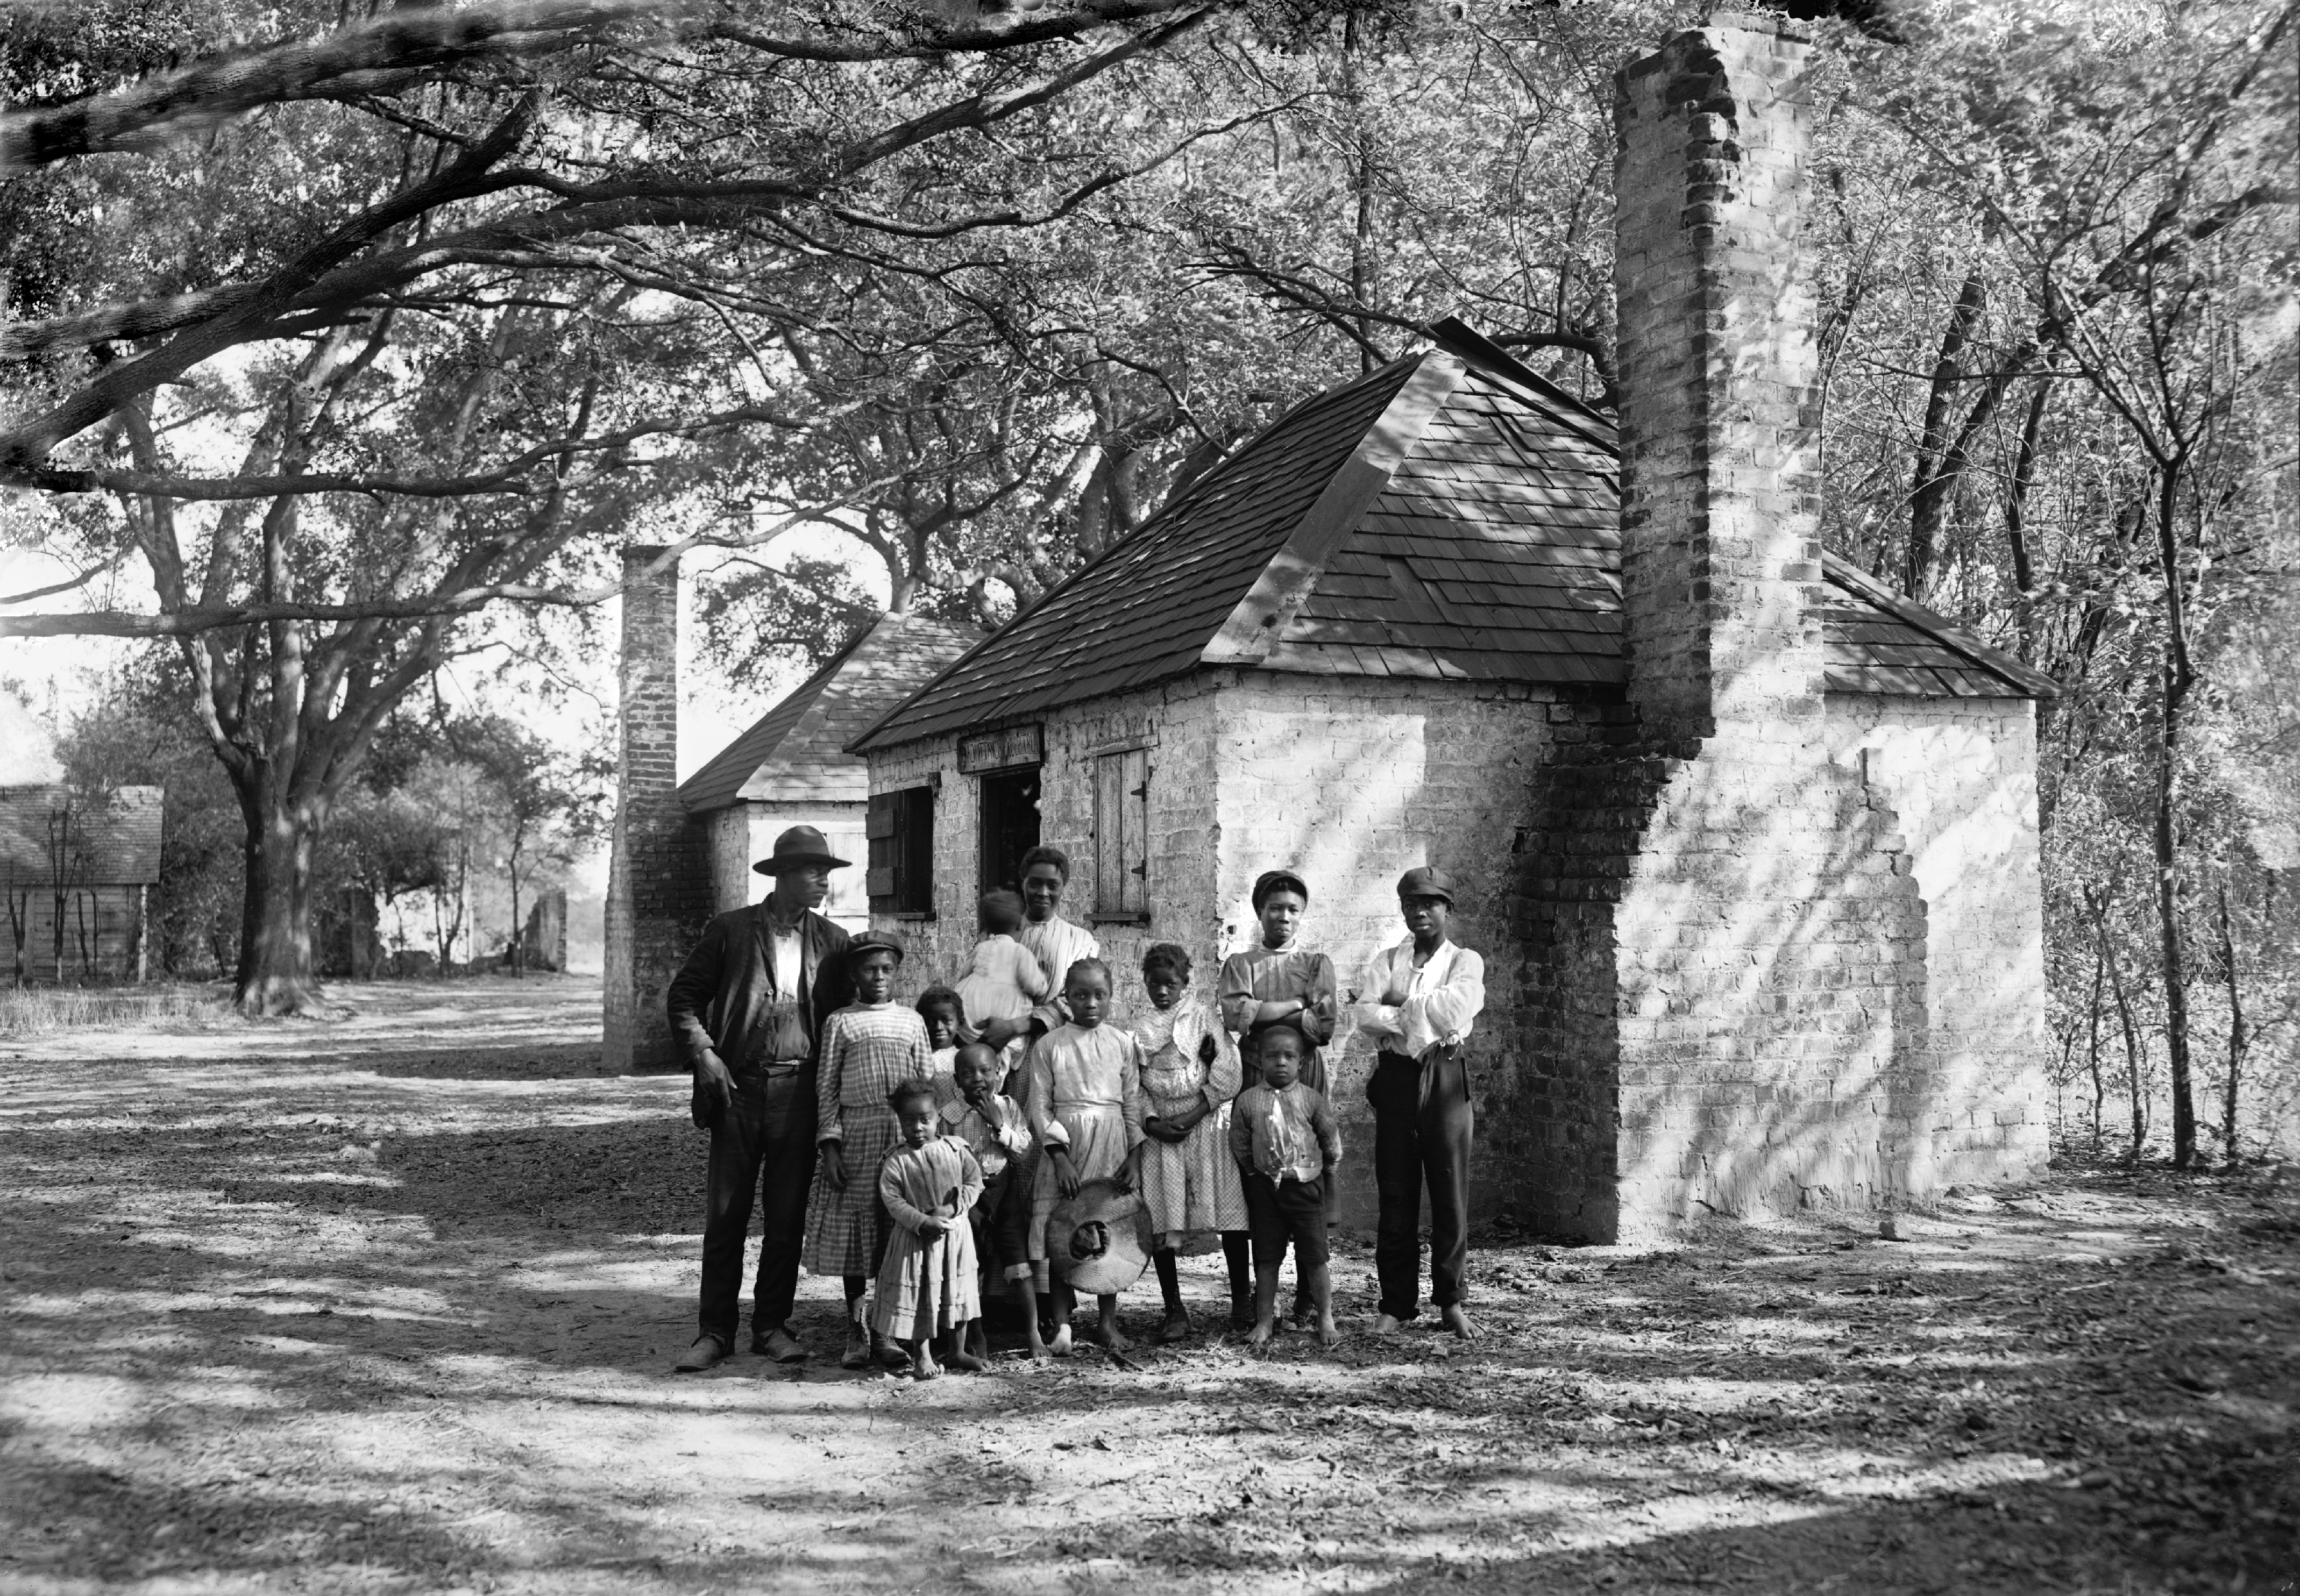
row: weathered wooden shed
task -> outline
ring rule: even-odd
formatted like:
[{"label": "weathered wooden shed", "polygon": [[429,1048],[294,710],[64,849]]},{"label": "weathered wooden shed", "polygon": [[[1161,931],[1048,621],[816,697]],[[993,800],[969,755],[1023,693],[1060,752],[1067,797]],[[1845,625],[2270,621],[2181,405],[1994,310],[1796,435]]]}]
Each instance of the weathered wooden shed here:
[{"label": "weathered wooden shed", "polygon": [[157,786],[128,786],[96,794],[74,793],[66,784],[50,733],[7,694],[0,693],[0,977],[54,981],[143,979],[147,974],[149,892],[160,881],[164,789]]}]

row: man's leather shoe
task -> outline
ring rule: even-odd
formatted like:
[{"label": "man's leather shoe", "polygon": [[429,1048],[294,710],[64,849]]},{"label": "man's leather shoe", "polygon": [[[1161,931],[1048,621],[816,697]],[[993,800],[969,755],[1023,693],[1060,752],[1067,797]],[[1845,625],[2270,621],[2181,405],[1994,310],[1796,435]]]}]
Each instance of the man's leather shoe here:
[{"label": "man's leather shoe", "polygon": [[871,1351],[878,1362],[886,1368],[898,1370],[910,1365],[910,1356],[891,1339],[874,1331],[871,1337]]},{"label": "man's leather shoe", "polygon": [[674,1366],[674,1372],[682,1373],[704,1372],[715,1367],[728,1357],[729,1349],[714,1336],[706,1334],[698,1337]]},{"label": "man's leather shoe", "polygon": [[784,1326],[776,1326],[762,1334],[754,1333],[751,1350],[754,1354],[765,1357],[779,1363],[795,1363],[805,1361],[811,1354]]},{"label": "man's leather shoe", "polygon": [[849,1321],[846,1347],[841,1360],[841,1367],[847,1369],[862,1369],[871,1367],[872,1360],[872,1343],[871,1335],[861,1320]]}]

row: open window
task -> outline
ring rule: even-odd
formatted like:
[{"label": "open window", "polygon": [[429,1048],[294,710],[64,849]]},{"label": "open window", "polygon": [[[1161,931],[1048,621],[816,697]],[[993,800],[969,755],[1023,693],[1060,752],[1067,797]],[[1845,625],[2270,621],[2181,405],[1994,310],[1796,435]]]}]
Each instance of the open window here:
[{"label": "open window", "polygon": [[868,888],[871,913],[927,918],[933,914],[933,838],[935,791],[931,786],[918,786],[870,795],[867,820],[869,852]]},{"label": "open window", "polygon": [[1095,759],[1095,835],[1096,864],[1095,920],[1145,923],[1148,920],[1146,798],[1149,771],[1147,748],[1136,748],[1101,754]]}]

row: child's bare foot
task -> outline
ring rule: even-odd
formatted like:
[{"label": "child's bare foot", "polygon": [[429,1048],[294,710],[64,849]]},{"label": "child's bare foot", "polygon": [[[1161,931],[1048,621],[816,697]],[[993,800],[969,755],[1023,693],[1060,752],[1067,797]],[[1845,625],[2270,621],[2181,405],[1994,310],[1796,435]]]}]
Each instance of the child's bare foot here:
[{"label": "child's bare foot", "polygon": [[1073,1352],[1073,1334],[1071,1326],[1066,1323],[1057,1326],[1054,1335],[1046,1343],[1046,1351],[1054,1358],[1069,1358]]},{"label": "child's bare foot", "polygon": [[1110,1351],[1122,1352],[1130,1350],[1133,1344],[1130,1339],[1123,1334],[1113,1319],[1098,1325],[1095,1333],[1096,1341]]},{"label": "child's bare foot", "polygon": [[1333,1314],[1329,1310],[1320,1316],[1316,1333],[1317,1338],[1321,1346],[1330,1349],[1340,1341],[1340,1334]]},{"label": "child's bare foot", "polygon": [[913,1352],[911,1360],[911,1373],[914,1380],[926,1381],[937,1378],[941,1371],[927,1344],[922,1340]]},{"label": "child's bare foot", "polygon": [[1160,1344],[1169,1344],[1185,1340],[1191,1331],[1191,1322],[1187,1309],[1178,1305],[1166,1313],[1154,1338]]},{"label": "child's bare foot", "polygon": [[977,1373],[981,1372],[988,1367],[986,1361],[971,1351],[954,1351],[947,1355],[945,1360],[946,1367],[962,1372]]},{"label": "child's bare foot", "polygon": [[1403,1322],[1394,1316],[1385,1312],[1379,1314],[1371,1328],[1371,1334],[1386,1336],[1396,1334],[1403,1327]]},{"label": "child's bare foot", "polygon": [[1029,1343],[1028,1350],[1029,1358],[1033,1364],[1043,1365],[1052,1362],[1052,1352],[1045,1341],[1033,1335]]},{"label": "child's bare foot", "polygon": [[1473,1321],[1470,1319],[1461,1304],[1455,1303],[1442,1309],[1442,1321],[1459,1338],[1465,1341],[1477,1339],[1479,1332]]},{"label": "child's bare foot", "polygon": [[1258,1318],[1249,1337],[1249,1344],[1257,1351],[1266,1350],[1274,1339],[1276,1333],[1276,1324],[1274,1317]]}]

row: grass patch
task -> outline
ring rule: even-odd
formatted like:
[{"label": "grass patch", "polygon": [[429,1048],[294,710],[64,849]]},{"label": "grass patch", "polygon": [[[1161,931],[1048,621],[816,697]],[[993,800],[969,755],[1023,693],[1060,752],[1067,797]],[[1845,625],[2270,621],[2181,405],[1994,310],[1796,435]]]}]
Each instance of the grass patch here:
[{"label": "grass patch", "polygon": [[220,1020],[228,1014],[228,1004],[214,988],[202,985],[154,984],[130,987],[32,987],[0,990],[0,1037],[36,1036],[82,1029],[148,1026],[169,1029],[184,1022]]}]

